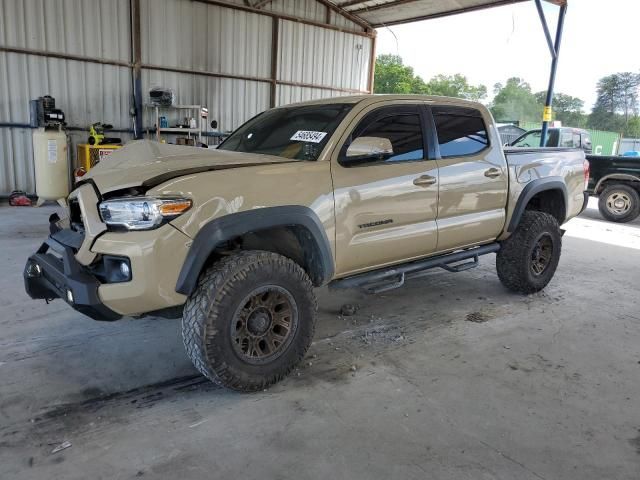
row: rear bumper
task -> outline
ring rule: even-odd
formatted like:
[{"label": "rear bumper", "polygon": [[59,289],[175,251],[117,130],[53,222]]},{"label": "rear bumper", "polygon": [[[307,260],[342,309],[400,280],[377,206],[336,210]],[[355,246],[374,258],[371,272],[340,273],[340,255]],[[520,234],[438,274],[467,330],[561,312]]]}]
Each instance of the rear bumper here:
[{"label": "rear bumper", "polygon": [[584,197],[582,206],[578,213],[579,216],[586,208],[587,207],[590,195],[588,191],[584,191],[583,193]]},{"label": "rear bumper", "polygon": [[98,289],[101,282],[76,260],[72,247],[62,244],[50,236],[33,255],[28,258],[23,275],[26,293],[32,298],[49,300],[57,298],[61,298],[76,310],[96,320],[112,321],[120,319],[121,315],[106,307],[101,301],[98,295]]}]

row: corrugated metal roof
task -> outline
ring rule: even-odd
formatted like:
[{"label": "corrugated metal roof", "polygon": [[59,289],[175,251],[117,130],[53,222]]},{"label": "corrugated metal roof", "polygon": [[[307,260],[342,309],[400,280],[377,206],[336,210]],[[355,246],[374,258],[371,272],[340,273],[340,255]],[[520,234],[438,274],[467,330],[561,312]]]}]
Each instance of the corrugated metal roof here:
[{"label": "corrugated metal roof", "polygon": [[516,3],[525,0],[335,0],[334,3],[348,12],[363,19],[374,27],[378,27],[410,22],[460,13],[497,6]]},{"label": "corrugated metal roof", "polygon": [[[367,90],[368,72],[368,63],[370,59],[372,40],[368,38],[301,24],[289,21],[281,21],[278,60],[278,80],[290,82],[307,83],[363,91]],[[329,91],[329,95],[337,93]]]}]

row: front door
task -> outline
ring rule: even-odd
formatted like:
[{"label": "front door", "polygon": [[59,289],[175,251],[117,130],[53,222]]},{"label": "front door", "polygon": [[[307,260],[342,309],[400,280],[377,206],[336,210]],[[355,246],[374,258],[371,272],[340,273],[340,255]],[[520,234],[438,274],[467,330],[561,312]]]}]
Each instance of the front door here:
[{"label": "front door", "polygon": [[[343,275],[427,255],[435,250],[437,242],[437,229],[436,224],[438,189],[438,170],[435,160],[427,160],[427,144],[424,127],[427,116],[423,106],[415,103],[401,102],[394,104],[386,103],[382,106],[368,106],[354,122],[355,127],[344,136],[332,159],[332,175],[334,183],[336,226],[336,274]],[[385,145],[390,149],[384,157],[353,164],[347,161],[347,151],[352,142],[359,137],[366,137],[367,141]]]},{"label": "front door", "polygon": [[437,221],[438,227],[438,238],[437,251],[442,252],[493,240],[500,234],[504,227],[508,187],[508,175],[506,162],[497,132],[488,129],[491,119],[476,108],[455,106],[433,105],[431,109],[438,139],[436,155],[439,169],[439,201]]}]

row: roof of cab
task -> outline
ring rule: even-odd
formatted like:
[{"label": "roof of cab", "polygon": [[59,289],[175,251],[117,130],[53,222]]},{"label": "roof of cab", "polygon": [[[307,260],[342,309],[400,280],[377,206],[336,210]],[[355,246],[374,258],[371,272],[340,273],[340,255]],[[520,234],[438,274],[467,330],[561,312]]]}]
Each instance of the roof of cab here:
[{"label": "roof of cab", "polygon": [[460,98],[417,94],[361,94],[363,95],[341,96],[312,100],[284,105],[275,108],[295,106],[316,105],[328,104],[345,103],[357,104],[362,102],[373,103],[388,100],[404,100],[421,101],[429,103],[451,103],[460,105],[469,106],[476,108],[483,105],[480,103]]}]

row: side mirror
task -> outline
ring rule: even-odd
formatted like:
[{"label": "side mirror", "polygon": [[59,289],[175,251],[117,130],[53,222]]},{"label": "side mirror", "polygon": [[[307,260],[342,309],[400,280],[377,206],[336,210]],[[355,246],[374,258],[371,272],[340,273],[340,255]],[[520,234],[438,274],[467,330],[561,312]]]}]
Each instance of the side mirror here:
[{"label": "side mirror", "polygon": [[343,159],[348,163],[354,163],[362,161],[383,160],[393,155],[393,147],[389,139],[381,137],[359,137],[354,139],[347,149],[345,158]]},{"label": "side mirror", "polygon": [[210,125],[211,125],[212,130],[213,129],[217,129],[218,125],[218,124],[217,120],[212,120]]}]

